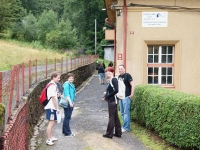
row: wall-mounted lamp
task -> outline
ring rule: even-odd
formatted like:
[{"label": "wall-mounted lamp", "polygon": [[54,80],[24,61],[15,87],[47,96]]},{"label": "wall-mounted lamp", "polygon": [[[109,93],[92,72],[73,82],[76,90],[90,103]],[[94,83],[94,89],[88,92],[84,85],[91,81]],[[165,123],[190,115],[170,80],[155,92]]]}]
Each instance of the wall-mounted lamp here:
[{"label": "wall-mounted lamp", "polygon": [[121,14],[122,10],[120,9],[121,10],[117,10],[117,16],[121,16]]}]

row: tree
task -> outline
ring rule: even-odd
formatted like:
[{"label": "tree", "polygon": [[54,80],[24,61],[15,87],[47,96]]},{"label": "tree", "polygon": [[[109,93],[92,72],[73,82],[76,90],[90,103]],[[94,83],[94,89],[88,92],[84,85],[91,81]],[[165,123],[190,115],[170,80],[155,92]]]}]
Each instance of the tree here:
[{"label": "tree", "polygon": [[45,43],[46,39],[46,34],[52,31],[52,30],[56,30],[57,26],[57,17],[56,13],[50,10],[51,11],[47,11],[45,10],[41,15],[38,20],[37,25],[37,30],[38,28],[37,32],[38,38],[42,43]]},{"label": "tree", "polygon": [[76,30],[71,27],[71,25],[70,21],[64,21],[62,20],[59,25],[57,29],[52,31],[47,34],[46,41],[47,44],[52,46],[53,48],[62,49],[72,49],[77,46],[77,41]]},{"label": "tree", "polygon": [[0,0],[0,32],[6,29],[12,25],[12,23],[20,21],[20,20],[22,17],[23,8],[21,7],[21,3],[19,1],[13,0]]}]

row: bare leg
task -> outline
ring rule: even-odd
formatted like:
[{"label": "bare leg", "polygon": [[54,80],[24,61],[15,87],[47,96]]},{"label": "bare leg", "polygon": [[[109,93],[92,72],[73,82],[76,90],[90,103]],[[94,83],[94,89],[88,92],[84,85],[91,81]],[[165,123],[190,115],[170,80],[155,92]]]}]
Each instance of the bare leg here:
[{"label": "bare leg", "polygon": [[55,121],[54,120],[50,120],[46,130],[47,139],[51,139],[52,137],[52,132]]}]

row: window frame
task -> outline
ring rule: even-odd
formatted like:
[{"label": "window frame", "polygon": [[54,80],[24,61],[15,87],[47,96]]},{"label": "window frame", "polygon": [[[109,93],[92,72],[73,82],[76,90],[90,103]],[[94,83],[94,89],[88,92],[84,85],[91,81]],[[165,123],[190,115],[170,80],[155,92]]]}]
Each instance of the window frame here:
[{"label": "window frame", "polygon": [[[147,49],[146,53],[147,57],[147,84],[152,85],[158,85],[166,87],[169,86],[174,86],[174,74],[175,68],[174,70],[175,56],[175,45],[170,45],[158,44],[160,45],[154,44],[147,44]],[[161,81],[162,76],[161,72],[162,68],[172,68],[172,84],[162,84],[162,79]],[[162,47],[164,46],[168,46],[166,47],[172,46],[172,57],[173,55],[172,63],[162,63],[161,60],[162,56],[165,55],[171,55],[169,54],[163,54],[162,51]],[[148,62],[149,56],[148,58],[149,54],[149,51],[148,53],[149,47],[149,46],[153,46],[153,48],[155,47],[159,47],[158,50],[158,63],[153,63],[155,62],[150,63]],[[158,84],[152,83],[153,84],[149,83],[148,82],[148,77],[150,76],[148,72],[148,70],[150,67],[155,68],[155,67],[158,68]],[[153,61],[154,59],[154,48],[153,50]],[[171,75],[166,75],[166,77],[169,76]],[[154,74],[153,75],[154,77]]]}]

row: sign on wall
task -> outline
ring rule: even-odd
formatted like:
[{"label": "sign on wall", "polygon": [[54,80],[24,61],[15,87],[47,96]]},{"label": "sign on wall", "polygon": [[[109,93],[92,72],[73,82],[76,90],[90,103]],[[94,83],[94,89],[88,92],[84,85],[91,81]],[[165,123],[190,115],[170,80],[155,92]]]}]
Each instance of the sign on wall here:
[{"label": "sign on wall", "polygon": [[122,54],[118,54],[118,60],[122,60]]},{"label": "sign on wall", "polygon": [[168,25],[168,12],[142,12],[142,27],[167,27]]}]

